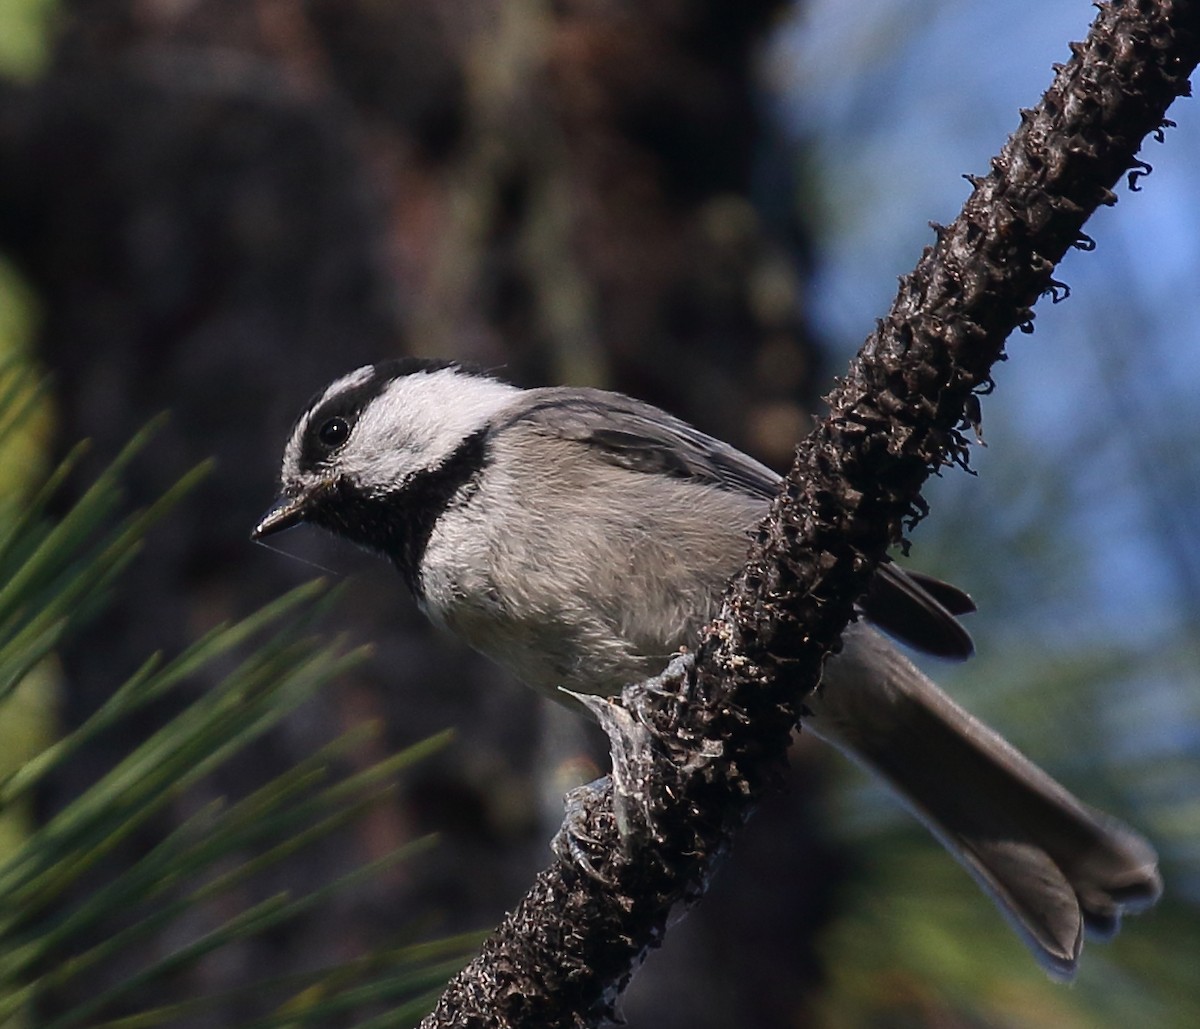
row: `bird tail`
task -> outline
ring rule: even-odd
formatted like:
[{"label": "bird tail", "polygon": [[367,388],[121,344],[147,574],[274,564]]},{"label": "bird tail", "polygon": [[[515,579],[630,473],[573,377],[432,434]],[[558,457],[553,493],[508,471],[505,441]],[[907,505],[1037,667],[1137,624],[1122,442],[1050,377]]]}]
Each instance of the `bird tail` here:
[{"label": "bird tail", "polygon": [[1122,913],[1152,905],[1163,889],[1154,849],[1142,836],[1118,821],[1082,803],[988,727],[957,705],[879,634],[859,624],[849,629],[842,653],[828,661],[823,684],[809,700],[803,725],[885,780],[987,892],[1050,974],[1067,979],[1075,972],[1085,929],[1107,937],[1116,932]]}]

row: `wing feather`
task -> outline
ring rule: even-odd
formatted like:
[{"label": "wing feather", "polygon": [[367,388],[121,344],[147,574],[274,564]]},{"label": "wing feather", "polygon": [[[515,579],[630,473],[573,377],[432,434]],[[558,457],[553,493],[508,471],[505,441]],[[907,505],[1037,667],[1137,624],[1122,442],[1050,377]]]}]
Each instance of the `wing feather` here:
[{"label": "wing feather", "polygon": [[[779,488],[780,476],[748,455],[651,405],[623,395],[595,389],[554,387],[527,391],[507,412],[500,428],[519,423],[547,435],[578,442],[609,463],[636,472],[684,479],[769,501]],[[954,616],[975,610],[970,597],[951,585],[921,573],[908,571],[888,561],[881,565],[868,591],[859,602],[863,614],[885,632],[913,647],[938,656],[962,659],[974,653],[971,637]]]},{"label": "wing feather", "polygon": [[527,391],[522,400],[508,410],[507,423],[521,422],[544,433],[583,443],[608,462],[636,471],[681,478],[769,500],[776,492],[780,477],[770,469],[735,448],[646,403],[622,395],[594,389],[574,388],[548,388]]}]

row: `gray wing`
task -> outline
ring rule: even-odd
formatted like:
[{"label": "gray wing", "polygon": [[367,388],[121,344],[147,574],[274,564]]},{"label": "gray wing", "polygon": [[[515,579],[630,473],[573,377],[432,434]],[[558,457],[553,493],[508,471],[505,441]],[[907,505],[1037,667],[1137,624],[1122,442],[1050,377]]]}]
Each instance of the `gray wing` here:
[{"label": "gray wing", "polygon": [[505,425],[519,421],[549,435],[580,442],[611,464],[637,471],[685,479],[768,500],[775,495],[780,478],[775,472],[733,447],[705,433],[651,405],[620,394],[588,388],[547,388],[528,391],[519,403],[508,409]]},{"label": "gray wing", "polygon": [[[633,471],[681,478],[769,501],[777,492],[780,476],[742,452],[651,405],[620,394],[595,389],[558,387],[530,390],[508,411],[500,427],[519,422],[543,433],[583,444],[604,460]],[[866,617],[884,631],[911,646],[937,656],[962,659],[974,653],[971,638],[955,616],[975,610],[972,599],[956,587],[920,573],[908,571],[888,561],[882,565],[858,606]]]},{"label": "gray wing", "polygon": [[976,610],[971,597],[952,585],[925,574],[902,568],[886,559],[879,567],[867,591],[858,601],[859,608],[868,620],[891,636],[931,655],[956,660],[964,660],[974,653],[973,639],[955,616]]}]

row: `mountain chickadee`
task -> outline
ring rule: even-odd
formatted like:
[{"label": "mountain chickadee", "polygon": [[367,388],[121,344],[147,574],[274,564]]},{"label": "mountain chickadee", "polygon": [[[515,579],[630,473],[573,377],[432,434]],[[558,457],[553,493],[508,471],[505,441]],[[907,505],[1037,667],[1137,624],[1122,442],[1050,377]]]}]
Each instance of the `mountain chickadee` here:
[{"label": "mountain chickadee", "polygon": [[[307,521],[392,559],[428,616],[539,690],[615,695],[626,683],[658,673],[682,645],[694,645],[748,551],[749,535],[762,518],[780,479],[764,465],[656,408],[617,393],[581,388],[522,389],[449,362],[398,360],[361,368],[334,382],[310,402],[285,447],[279,499],[251,533],[255,540]],[[828,659],[820,688],[807,699],[803,725],[885,780],[988,893],[1049,972],[1066,977],[1075,969],[1085,927],[1108,936],[1117,930],[1121,912],[1151,904],[1162,890],[1155,851],[1138,833],[1084,804],[950,699],[880,633],[860,619],[846,628],[842,651]],[[866,620],[914,647],[949,657],[968,657],[972,642],[955,617],[974,608],[967,596],[945,583],[884,563],[859,607]]]}]

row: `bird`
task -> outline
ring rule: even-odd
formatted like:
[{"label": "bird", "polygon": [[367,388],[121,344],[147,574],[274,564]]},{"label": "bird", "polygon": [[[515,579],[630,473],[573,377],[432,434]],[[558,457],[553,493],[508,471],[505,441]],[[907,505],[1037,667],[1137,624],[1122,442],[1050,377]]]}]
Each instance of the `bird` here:
[{"label": "bird", "polygon": [[[392,561],[427,617],[546,695],[617,695],[626,684],[660,673],[673,654],[695,645],[749,551],[750,538],[779,487],[780,476],[750,456],[648,403],[615,392],[578,387],[521,388],[491,373],[451,361],[399,357],[360,367],[314,394],[284,444],[278,497],[250,534],[257,541],[302,523],[312,524]],[[1163,890],[1156,851],[1136,830],[1085,804],[941,690],[897,645],[956,660],[971,656],[974,643],[958,617],[975,609],[969,595],[951,585],[888,560],[881,564],[802,713],[801,725],[883,780],[976,880],[1051,977],[1068,979],[1076,972],[1085,932],[1105,938],[1117,932],[1122,914],[1152,905]]]}]

